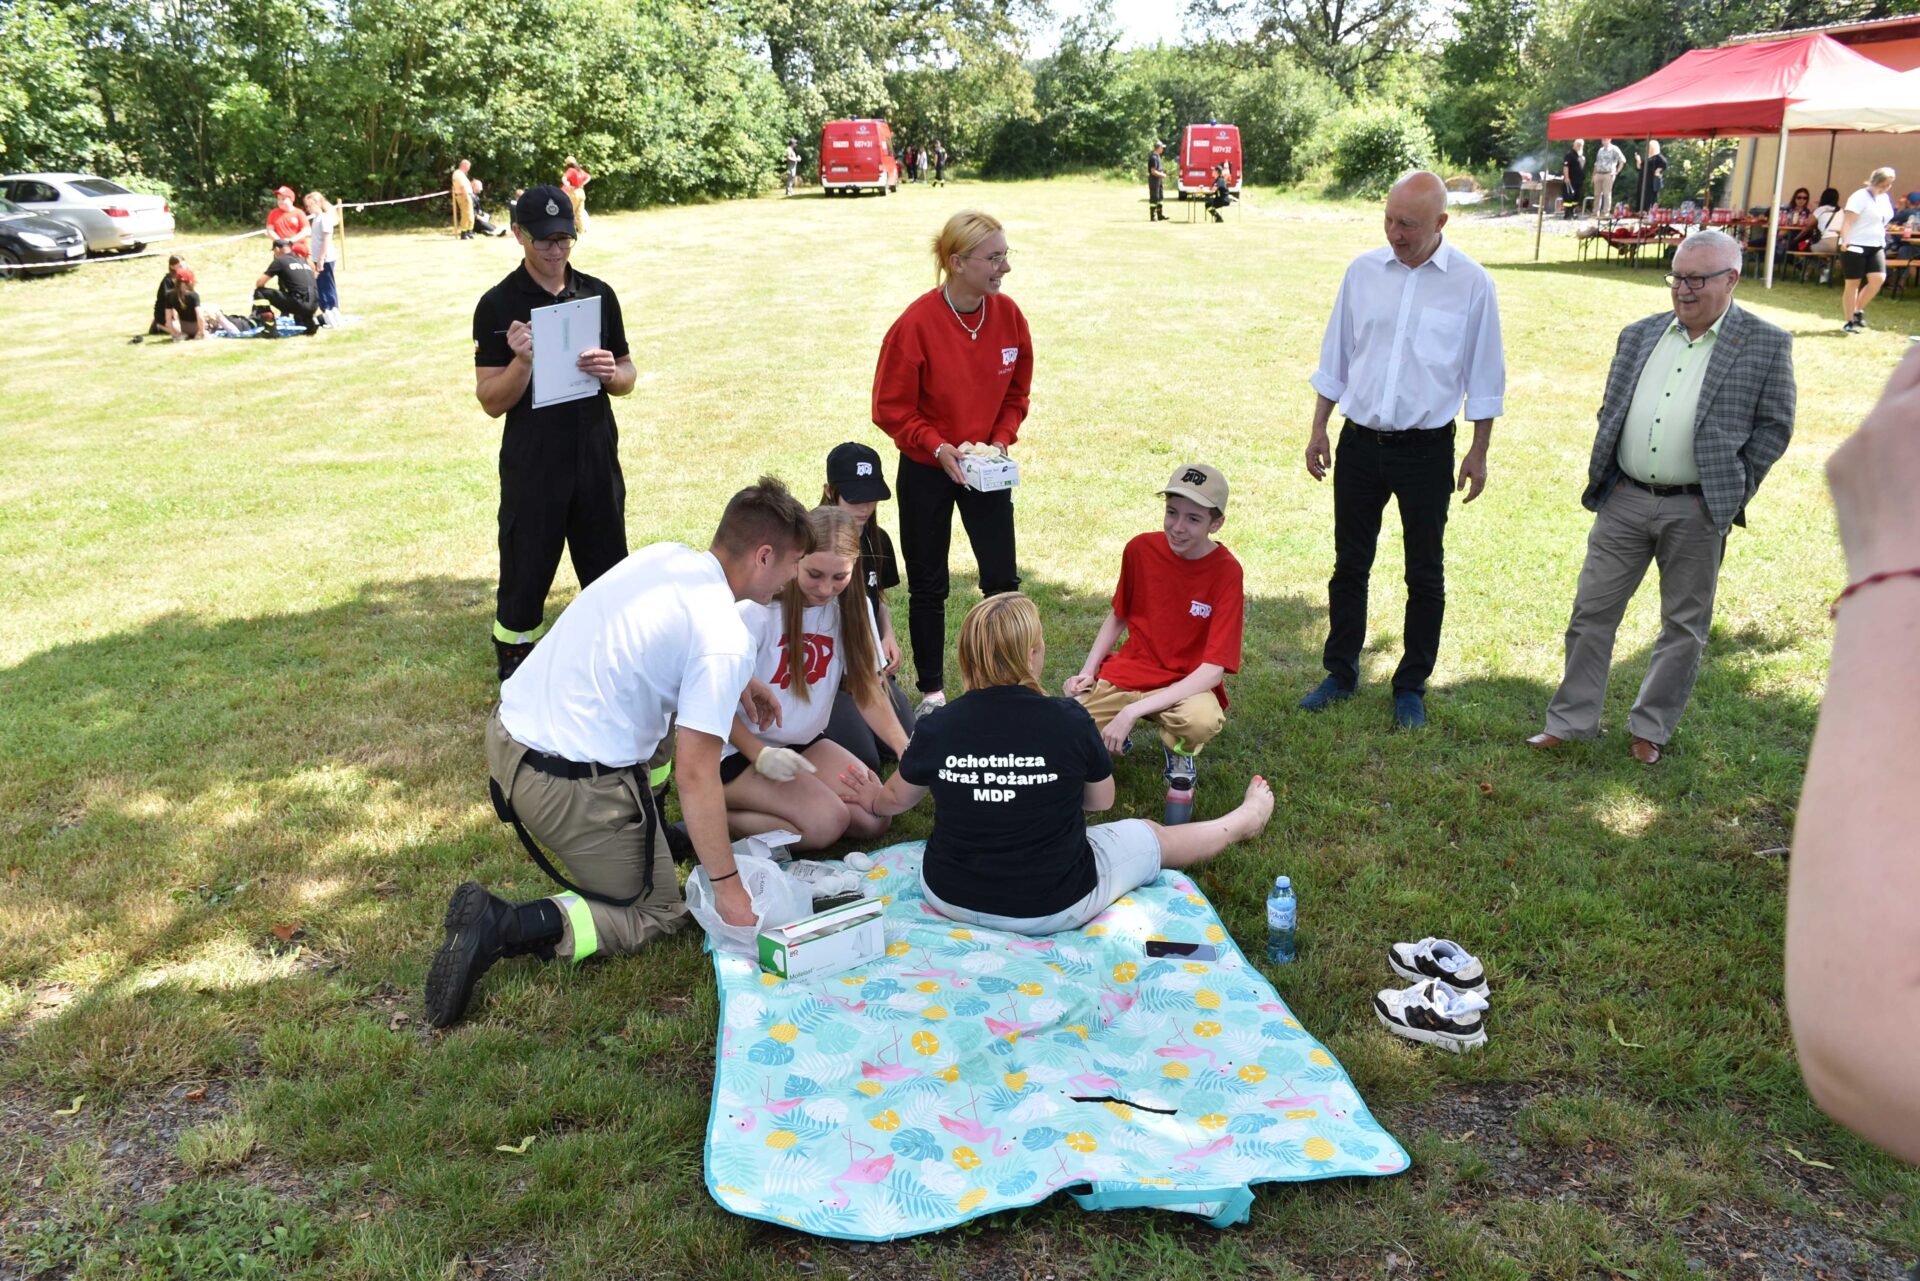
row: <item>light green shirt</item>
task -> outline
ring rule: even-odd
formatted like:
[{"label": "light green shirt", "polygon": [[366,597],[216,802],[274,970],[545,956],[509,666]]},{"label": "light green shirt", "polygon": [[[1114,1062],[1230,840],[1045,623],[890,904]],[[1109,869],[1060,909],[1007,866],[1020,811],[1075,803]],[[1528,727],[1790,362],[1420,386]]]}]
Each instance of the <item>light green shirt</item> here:
[{"label": "light green shirt", "polygon": [[1694,455],[1694,430],[1701,387],[1726,312],[1696,340],[1689,340],[1686,329],[1676,317],[1660,338],[1640,374],[1620,439],[1617,458],[1623,473],[1646,484],[1683,485],[1700,483]]}]

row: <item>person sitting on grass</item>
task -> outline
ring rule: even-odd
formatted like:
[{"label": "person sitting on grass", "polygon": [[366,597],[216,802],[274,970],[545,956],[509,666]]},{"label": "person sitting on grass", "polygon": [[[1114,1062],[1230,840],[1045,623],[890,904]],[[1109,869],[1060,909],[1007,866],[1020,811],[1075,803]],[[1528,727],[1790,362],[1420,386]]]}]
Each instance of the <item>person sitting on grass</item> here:
[{"label": "person sitting on grass", "polygon": [[[1199,751],[1221,731],[1228,703],[1223,676],[1240,668],[1244,612],[1243,572],[1235,556],[1213,539],[1224,521],[1229,487],[1219,469],[1197,463],[1178,466],[1160,494],[1166,496],[1162,532],[1137,534],[1126,546],[1110,610],[1079,672],[1062,686],[1089,711],[1109,751],[1127,753],[1134,724],[1144,719],[1159,725],[1168,787],[1163,822],[1173,826],[1190,820]],[[1114,650],[1124,631],[1125,644]]]},{"label": "person sitting on grass", "polygon": [[778,702],[778,713],[758,728],[737,715],[720,768],[731,834],[736,838],[783,829],[800,833],[799,849],[820,850],[849,835],[862,840],[884,834],[891,821],[844,801],[827,781],[858,761],[850,751],[825,736],[839,690],[848,689],[873,735],[897,756],[908,742],[880,677],[880,642],[867,592],[849,589],[860,558],[859,522],[839,507],[818,507],[808,514],[816,549],[801,560],[798,573],[773,603],[741,602],[739,612],[757,646],[754,673],[756,688]]},{"label": "person sitting on grass", "polygon": [[[886,593],[901,582],[892,540],[874,517],[878,503],[891,497],[878,453],[866,445],[848,441],[834,448],[828,456],[822,505],[837,507],[852,516],[859,528],[860,559],[856,573],[872,606],[878,629],[885,693],[909,738],[915,725],[912,705],[894,678],[902,660]],[[849,689],[844,683],[835,699],[834,712],[826,730],[827,737],[852,752],[868,769],[877,769],[882,762],[898,759],[889,746],[876,737]]]},{"label": "person sitting on grass", "polygon": [[1072,699],[1048,697],[1039,684],[1046,649],[1038,611],[1030,598],[1017,592],[998,594],[977,604],[962,621],[957,656],[966,693],[922,718],[898,772],[884,785],[857,763],[841,776],[842,793],[882,817],[904,812],[932,790],[935,814],[921,869],[922,889],[931,908],[960,923],[1027,935],[1042,935],[1083,928],[1123,894],[1153,881],[1163,868],[1189,868],[1261,833],[1270,817],[1274,798],[1264,778],[1253,777],[1239,806],[1221,818],[1172,828],[1135,818],[1088,827],[1085,813],[1108,809],[1114,798],[1111,758],[1087,710]]},{"label": "person sitting on grass", "polygon": [[166,320],[166,312],[175,305],[173,301],[180,287],[179,278],[183,270],[187,269],[184,254],[170,254],[168,268],[157,287],[148,336],[163,336],[170,333]]},{"label": "person sitting on grass", "polygon": [[176,290],[168,296],[168,303],[164,316],[165,327],[173,341],[187,341],[204,338],[215,331],[230,335],[238,335],[241,331],[218,307],[202,303],[196,289],[196,279],[192,271],[182,263],[176,273]]}]

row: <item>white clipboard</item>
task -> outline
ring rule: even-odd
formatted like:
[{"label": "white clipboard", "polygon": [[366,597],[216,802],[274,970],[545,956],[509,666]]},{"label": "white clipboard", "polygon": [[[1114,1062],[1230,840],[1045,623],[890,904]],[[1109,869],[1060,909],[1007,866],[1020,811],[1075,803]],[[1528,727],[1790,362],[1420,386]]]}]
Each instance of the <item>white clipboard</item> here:
[{"label": "white clipboard", "polygon": [[597,395],[603,388],[599,379],[577,368],[580,353],[600,346],[601,324],[601,298],[595,295],[535,309],[531,312],[533,374],[532,383],[532,404],[535,409]]}]

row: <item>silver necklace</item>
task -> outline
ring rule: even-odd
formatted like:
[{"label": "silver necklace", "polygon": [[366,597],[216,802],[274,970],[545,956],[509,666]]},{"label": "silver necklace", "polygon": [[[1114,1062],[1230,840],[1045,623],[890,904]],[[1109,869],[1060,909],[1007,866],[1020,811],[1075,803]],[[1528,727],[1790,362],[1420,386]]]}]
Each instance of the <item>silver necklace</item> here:
[{"label": "silver necklace", "polygon": [[984,295],[981,300],[980,319],[976,325],[968,327],[961,315],[951,302],[951,298],[947,288],[943,286],[942,291],[943,298],[957,321],[968,334],[970,341],[977,341],[978,335],[985,322],[987,309],[987,300]]}]

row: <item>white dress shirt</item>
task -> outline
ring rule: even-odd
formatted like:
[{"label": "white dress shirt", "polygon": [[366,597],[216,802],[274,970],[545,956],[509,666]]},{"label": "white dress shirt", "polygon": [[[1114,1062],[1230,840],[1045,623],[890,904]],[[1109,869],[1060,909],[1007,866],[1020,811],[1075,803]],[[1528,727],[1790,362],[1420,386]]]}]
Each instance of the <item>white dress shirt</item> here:
[{"label": "white dress shirt", "polygon": [[1495,287],[1485,269],[1443,239],[1435,253],[1417,269],[1403,267],[1387,245],[1358,256],[1347,268],[1324,335],[1319,365],[1309,381],[1317,393],[1340,404],[1348,420],[1380,431],[1442,427],[1462,411],[1469,421],[1497,418],[1503,411],[1505,370]]}]

